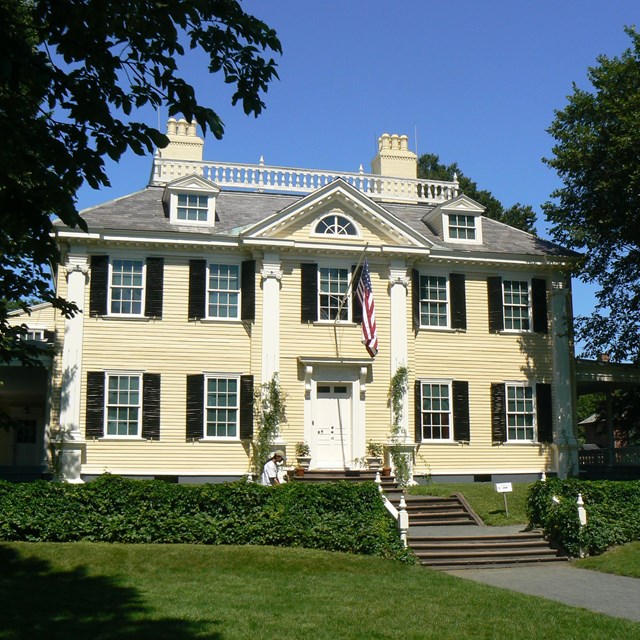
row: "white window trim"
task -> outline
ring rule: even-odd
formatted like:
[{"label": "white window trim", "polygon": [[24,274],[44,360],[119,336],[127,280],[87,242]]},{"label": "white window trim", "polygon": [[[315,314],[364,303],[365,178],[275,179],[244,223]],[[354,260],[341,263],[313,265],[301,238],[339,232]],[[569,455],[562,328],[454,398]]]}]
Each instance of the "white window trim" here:
[{"label": "white window trim", "polygon": [[[443,217],[443,233],[444,241],[446,242],[458,244],[468,244],[479,245],[483,244],[482,233],[482,216],[470,211],[458,210],[460,211],[445,211]],[[452,238],[450,235],[450,215],[462,216],[466,216],[474,218],[475,228],[475,239],[471,240],[467,239]]]},{"label": "white window trim", "polygon": [[[101,439],[110,440],[128,440],[126,441],[138,440],[142,441],[142,431],[143,391],[143,371],[105,371],[104,392],[104,396],[103,400],[104,406],[103,435]],[[137,435],[107,434],[108,418],[108,409],[109,377],[123,377],[139,377],[139,402],[138,406],[139,410],[138,416]]]},{"label": "white window trim", "polygon": [[[217,193],[210,190],[200,189],[182,188],[176,187],[170,191],[169,203],[170,221],[171,224],[188,226],[205,227],[211,227],[215,226],[215,206]],[[194,221],[178,219],[178,195],[186,195],[203,196],[207,197],[207,221]]]},{"label": "white window trim", "polygon": [[[146,291],[146,271],[147,267],[145,258],[137,257],[114,255],[110,255],[109,259],[107,289],[107,316],[114,318],[145,318]],[[112,312],[112,298],[113,276],[113,260],[128,260],[142,263],[142,289],[141,308],[140,313],[116,313]]]},{"label": "white window trim", "polygon": [[[421,444],[448,444],[455,443],[454,436],[454,429],[453,402],[452,379],[419,379],[420,387],[420,412]],[[448,387],[449,399],[449,410],[450,422],[449,424],[450,438],[437,438],[425,439],[424,436],[423,410],[422,401],[422,384],[432,384],[447,385]]]},{"label": "white window trim", "polygon": [[[424,271],[419,271],[419,303],[420,325],[420,330],[447,331],[451,331],[451,302],[450,279],[449,274],[438,270],[426,270]],[[421,292],[422,288],[421,283],[421,279],[423,276],[444,277],[446,280],[446,313],[447,317],[445,326],[426,325],[422,324],[422,303]]]},{"label": "white window trim", "polygon": [[[241,392],[240,383],[241,374],[209,373],[204,373],[203,404],[203,436],[200,441],[207,442],[240,442],[240,396]],[[236,380],[237,386],[236,425],[236,436],[211,436],[207,435],[207,411],[209,408],[207,404],[207,395],[208,381],[212,379],[217,379],[228,380],[232,379]]]},{"label": "white window trim", "polygon": [[[529,334],[533,333],[533,317],[532,294],[532,277],[523,277],[519,275],[510,274],[501,276],[501,288],[502,306],[503,328],[501,332],[511,334]],[[505,281],[510,281],[527,282],[528,308],[528,317],[529,329],[514,329],[506,328],[506,323],[507,321],[505,311]]]},{"label": "white window trim", "polygon": [[[214,257],[207,260],[206,269],[205,311],[205,317],[202,321],[211,322],[217,322],[236,323],[241,321],[242,307],[242,265],[239,261],[222,258],[219,259]],[[221,291],[220,289],[209,289],[210,273],[210,268],[212,264],[223,266],[234,266],[238,268],[238,295],[237,316],[233,317],[218,317],[209,315],[209,293],[215,291]]]},{"label": "white window trim", "polygon": [[21,339],[25,341],[32,342],[44,342],[46,339],[46,328],[38,326],[25,325],[27,326],[27,333],[36,333],[40,334],[40,337],[29,338],[26,334],[21,334]]},{"label": "white window trim", "polygon": [[[360,238],[362,237],[359,225],[356,222],[351,216],[339,211],[334,211],[323,214],[314,221],[310,236],[318,238],[330,238],[347,239]],[[354,235],[344,234],[346,235],[338,234],[317,233],[316,230],[321,221],[331,216],[342,217],[353,225],[356,232]]]},{"label": "white window trim", "polygon": [[[343,261],[332,262],[324,261],[318,263],[317,274],[317,304],[316,302],[317,313],[316,324],[329,325],[338,324],[343,326],[353,324],[352,291],[352,279],[354,275],[352,272],[352,263],[347,264]],[[347,318],[343,320],[329,319],[320,319],[321,309],[320,300],[321,294],[321,269],[331,269],[329,268],[345,269],[348,275],[347,284],[347,299],[343,308],[346,306],[347,310]]]},{"label": "white window trim", "polygon": [[[536,384],[526,381],[518,380],[504,381],[505,397],[505,418],[506,440],[505,444],[514,445],[529,445],[538,443],[537,408]],[[532,388],[532,404],[533,426],[533,439],[509,439],[509,433],[508,388],[511,387]]]}]

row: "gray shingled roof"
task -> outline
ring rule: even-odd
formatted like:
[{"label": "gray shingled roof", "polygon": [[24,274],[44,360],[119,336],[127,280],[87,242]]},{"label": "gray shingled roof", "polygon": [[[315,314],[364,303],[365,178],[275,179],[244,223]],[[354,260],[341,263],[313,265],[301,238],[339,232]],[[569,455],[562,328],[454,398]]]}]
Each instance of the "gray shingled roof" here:
[{"label": "gray shingled roof", "polygon": [[[111,230],[162,233],[181,233],[226,236],[234,236],[249,225],[254,224],[298,201],[304,196],[232,191],[221,191],[217,197],[215,228],[170,224],[168,214],[162,202],[164,188],[151,186],[129,195],[92,207],[81,212],[91,231],[102,231]],[[446,249],[473,253],[572,256],[579,255],[555,244],[488,218],[483,218],[483,245],[471,245],[446,243],[421,220],[433,206],[423,205],[378,203],[393,215],[436,244]]]}]

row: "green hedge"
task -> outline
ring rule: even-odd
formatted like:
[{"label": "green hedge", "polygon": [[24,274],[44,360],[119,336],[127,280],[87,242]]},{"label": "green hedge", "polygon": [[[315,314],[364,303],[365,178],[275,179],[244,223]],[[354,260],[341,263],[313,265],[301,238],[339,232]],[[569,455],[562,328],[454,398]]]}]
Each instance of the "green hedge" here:
[{"label": "green hedge", "polygon": [[246,544],[304,547],[410,560],[411,555],[402,547],[394,521],[387,514],[375,483],[354,484],[345,482],[317,485],[294,483],[273,487],[266,487],[244,481],[222,484],[184,485],[155,481],[128,480],[117,476],[106,475],[83,486],[41,481],[19,484],[0,482],[0,540],[65,542],[77,540],[134,543]]},{"label": "green hedge", "polygon": [[[548,536],[562,544],[568,552],[575,556],[579,555],[581,548],[590,554],[600,554],[612,546],[640,540],[640,481],[590,481],[549,479],[545,482],[540,481],[531,486],[527,502],[527,512],[530,526],[543,528]],[[579,493],[582,494],[587,514],[587,525],[581,529],[579,523],[576,500]],[[556,504],[551,500],[554,495],[560,499],[560,503]]]}]

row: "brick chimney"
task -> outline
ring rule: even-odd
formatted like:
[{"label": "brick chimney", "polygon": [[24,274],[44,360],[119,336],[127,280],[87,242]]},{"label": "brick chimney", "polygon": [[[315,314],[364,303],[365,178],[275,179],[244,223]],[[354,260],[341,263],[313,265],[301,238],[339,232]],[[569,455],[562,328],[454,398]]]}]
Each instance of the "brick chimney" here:
[{"label": "brick chimney", "polygon": [[408,149],[408,135],[389,134],[385,133],[378,140],[378,153],[371,162],[372,173],[387,177],[392,177],[413,179],[417,179],[417,155]]},{"label": "brick chimney", "polygon": [[167,125],[167,136],[169,137],[170,143],[166,148],[158,150],[158,157],[165,159],[192,161],[203,161],[203,154],[204,140],[197,135],[197,125],[195,121],[188,123],[184,118],[177,121],[173,118],[169,118]]}]

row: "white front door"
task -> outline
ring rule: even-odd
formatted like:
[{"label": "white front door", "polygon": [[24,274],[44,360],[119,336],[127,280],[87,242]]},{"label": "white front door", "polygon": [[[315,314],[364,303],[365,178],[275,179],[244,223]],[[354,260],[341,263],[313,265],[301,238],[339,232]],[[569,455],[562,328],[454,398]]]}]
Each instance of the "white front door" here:
[{"label": "white front door", "polygon": [[315,432],[315,458],[317,467],[327,469],[342,469],[349,466],[352,456],[351,437],[351,408],[352,385],[348,383],[329,383],[319,382],[317,386],[316,401],[316,413],[314,422]]}]

